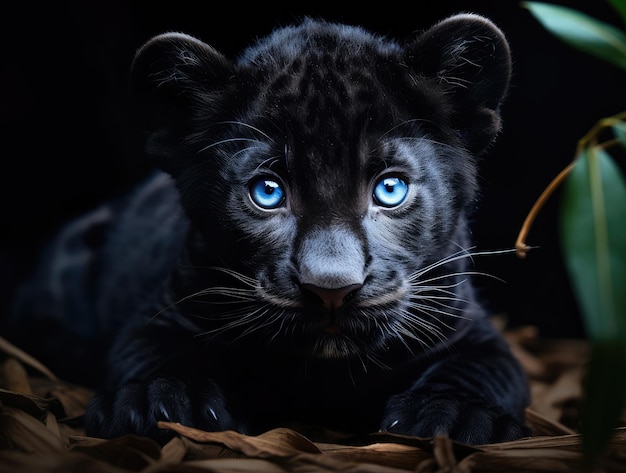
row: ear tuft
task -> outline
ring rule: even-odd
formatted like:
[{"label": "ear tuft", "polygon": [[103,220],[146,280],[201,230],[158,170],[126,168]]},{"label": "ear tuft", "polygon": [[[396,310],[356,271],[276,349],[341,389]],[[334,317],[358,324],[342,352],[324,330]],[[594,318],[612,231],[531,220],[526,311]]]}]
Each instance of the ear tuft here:
[{"label": "ear tuft", "polygon": [[479,15],[473,14],[458,14],[444,20],[422,33],[406,51],[406,63],[418,74],[436,79],[451,98],[453,125],[465,140],[469,149],[476,153],[480,153],[492,142],[500,128],[500,118],[499,109],[508,89],[511,73],[511,58],[509,46],[503,33],[493,22]]}]

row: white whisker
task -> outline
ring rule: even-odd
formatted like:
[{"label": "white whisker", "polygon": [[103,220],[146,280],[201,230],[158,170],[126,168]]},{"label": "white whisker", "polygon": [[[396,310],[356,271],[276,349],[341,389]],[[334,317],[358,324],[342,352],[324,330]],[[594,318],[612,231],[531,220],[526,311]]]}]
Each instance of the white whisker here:
[{"label": "white whisker", "polygon": [[260,129],[259,128],[244,122],[234,120],[232,121],[226,121],[218,122],[218,124],[231,124],[238,125],[249,128],[258,133],[264,137],[270,142],[274,142],[274,140],[271,136]]},{"label": "white whisker", "polygon": [[464,270],[444,271],[445,266],[467,258],[471,259],[477,256],[514,253],[515,249],[487,251],[477,251],[460,247],[459,250],[426,266],[411,274],[405,280],[409,286],[406,292],[405,304],[397,313],[393,320],[386,322],[388,333],[412,352],[410,340],[416,341],[427,349],[437,343],[446,343],[450,333],[456,331],[454,320],[471,320],[466,307],[478,304],[470,298],[461,297],[458,287],[467,283],[469,278],[475,276],[489,277],[501,281],[498,277],[480,271]]},{"label": "white whisker", "polygon": [[[469,249],[462,249],[427,266],[421,269],[414,277],[416,278],[439,267],[466,258],[471,259],[476,256],[496,255],[512,253],[516,253],[516,249],[495,250],[472,252],[470,247]],[[476,273],[481,275],[493,277],[494,276],[482,273]]]},{"label": "white whisker", "polygon": [[259,145],[264,145],[264,143],[256,139],[246,138],[229,138],[212,143],[198,150],[198,154],[209,149],[213,147],[218,146],[222,144],[233,142],[243,141],[254,142],[261,144]]},{"label": "white whisker", "polygon": [[258,280],[254,278],[245,275],[241,273],[228,268],[222,267],[212,266],[207,268],[211,270],[222,272],[234,278],[255,289],[257,289],[259,285]]},{"label": "white whisker", "polygon": [[385,138],[392,132],[397,129],[409,124],[422,122],[429,123],[433,123],[431,122],[433,121],[420,118],[417,118],[413,119],[409,119],[395,125],[382,134],[380,138],[381,141]]},{"label": "white whisker", "polygon": [[[461,272],[448,273],[432,277],[426,280],[421,281],[416,279],[420,276],[425,273],[419,273],[408,277],[412,283],[418,286],[423,284],[427,284],[434,281],[456,277],[465,276],[481,276],[490,278],[495,279],[501,282],[506,282],[500,278],[496,276],[491,274],[478,271],[459,271]],[[448,285],[442,287],[455,287],[464,283],[467,279],[463,279],[462,281]]]},{"label": "white whisker", "polygon": [[[411,313],[417,312],[426,315],[430,318],[434,318],[437,324],[438,324],[442,327],[450,330],[454,330],[454,328],[446,323],[441,318],[435,317],[435,314],[440,315],[451,318],[460,319],[468,319],[460,315],[454,314],[444,310],[436,308],[426,304],[411,303],[409,306],[414,311]],[[426,321],[422,318],[419,318],[420,322],[426,325],[434,326],[434,323]]]},{"label": "white whisker", "polygon": [[[265,167],[267,167],[271,168],[272,164],[274,164],[274,162],[278,162],[280,160],[281,156],[277,155],[275,155],[268,158],[263,161],[257,166],[255,170],[257,171]],[[273,163],[266,166],[266,164],[270,162],[272,162]]]}]

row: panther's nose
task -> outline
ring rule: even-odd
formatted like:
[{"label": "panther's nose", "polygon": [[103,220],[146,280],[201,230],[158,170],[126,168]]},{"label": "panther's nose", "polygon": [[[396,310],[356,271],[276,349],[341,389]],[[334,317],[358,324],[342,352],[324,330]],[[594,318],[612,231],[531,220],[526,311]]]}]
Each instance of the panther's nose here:
[{"label": "panther's nose", "polygon": [[362,284],[355,284],[335,289],[324,288],[311,284],[302,284],[301,287],[304,292],[308,292],[318,297],[321,301],[323,308],[328,311],[335,311],[339,309],[354,297],[354,296],[362,286]]}]

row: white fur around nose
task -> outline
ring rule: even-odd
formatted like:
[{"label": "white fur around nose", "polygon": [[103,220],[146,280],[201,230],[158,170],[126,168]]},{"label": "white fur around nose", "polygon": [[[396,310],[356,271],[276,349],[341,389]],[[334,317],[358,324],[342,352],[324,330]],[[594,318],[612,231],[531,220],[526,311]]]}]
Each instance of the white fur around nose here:
[{"label": "white fur around nose", "polygon": [[356,284],[362,284],[364,280],[365,258],[361,242],[355,234],[346,229],[329,227],[313,230],[306,235],[298,251],[297,256],[300,284],[311,284],[324,289],[337,289]]}]

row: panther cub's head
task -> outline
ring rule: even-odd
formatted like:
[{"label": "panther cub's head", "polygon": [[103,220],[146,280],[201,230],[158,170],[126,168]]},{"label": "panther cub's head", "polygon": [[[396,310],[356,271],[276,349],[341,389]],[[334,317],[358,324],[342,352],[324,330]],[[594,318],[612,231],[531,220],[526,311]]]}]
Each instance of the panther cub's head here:
[{"label": "panther cub's head", "polygon": [[464,319],[471,318],[471,286],[464,282],[464,250],[469,247],[466,213],[474,203],[476,188],[475,156],[486,150],[500,128],[499,107],[509,83],[510,57],[505,37],[487,18],[466,14],[445,19],[404,45],[372,34],[359,28],[311,20],[276,31],[231,61],[200,40],[174,32],[154,37],[138,51],[132,70],[133,89],[149,132],[147,149],[159,165],[175,178],[186,211],[210,249],[210,262],[221,276],[201,294],[208,302],[203,313],[208,333],[236,340],[255,340],[269,348],[323,358],[357,357],[375,359],[395,347],[414,351],[443,342]]}]

